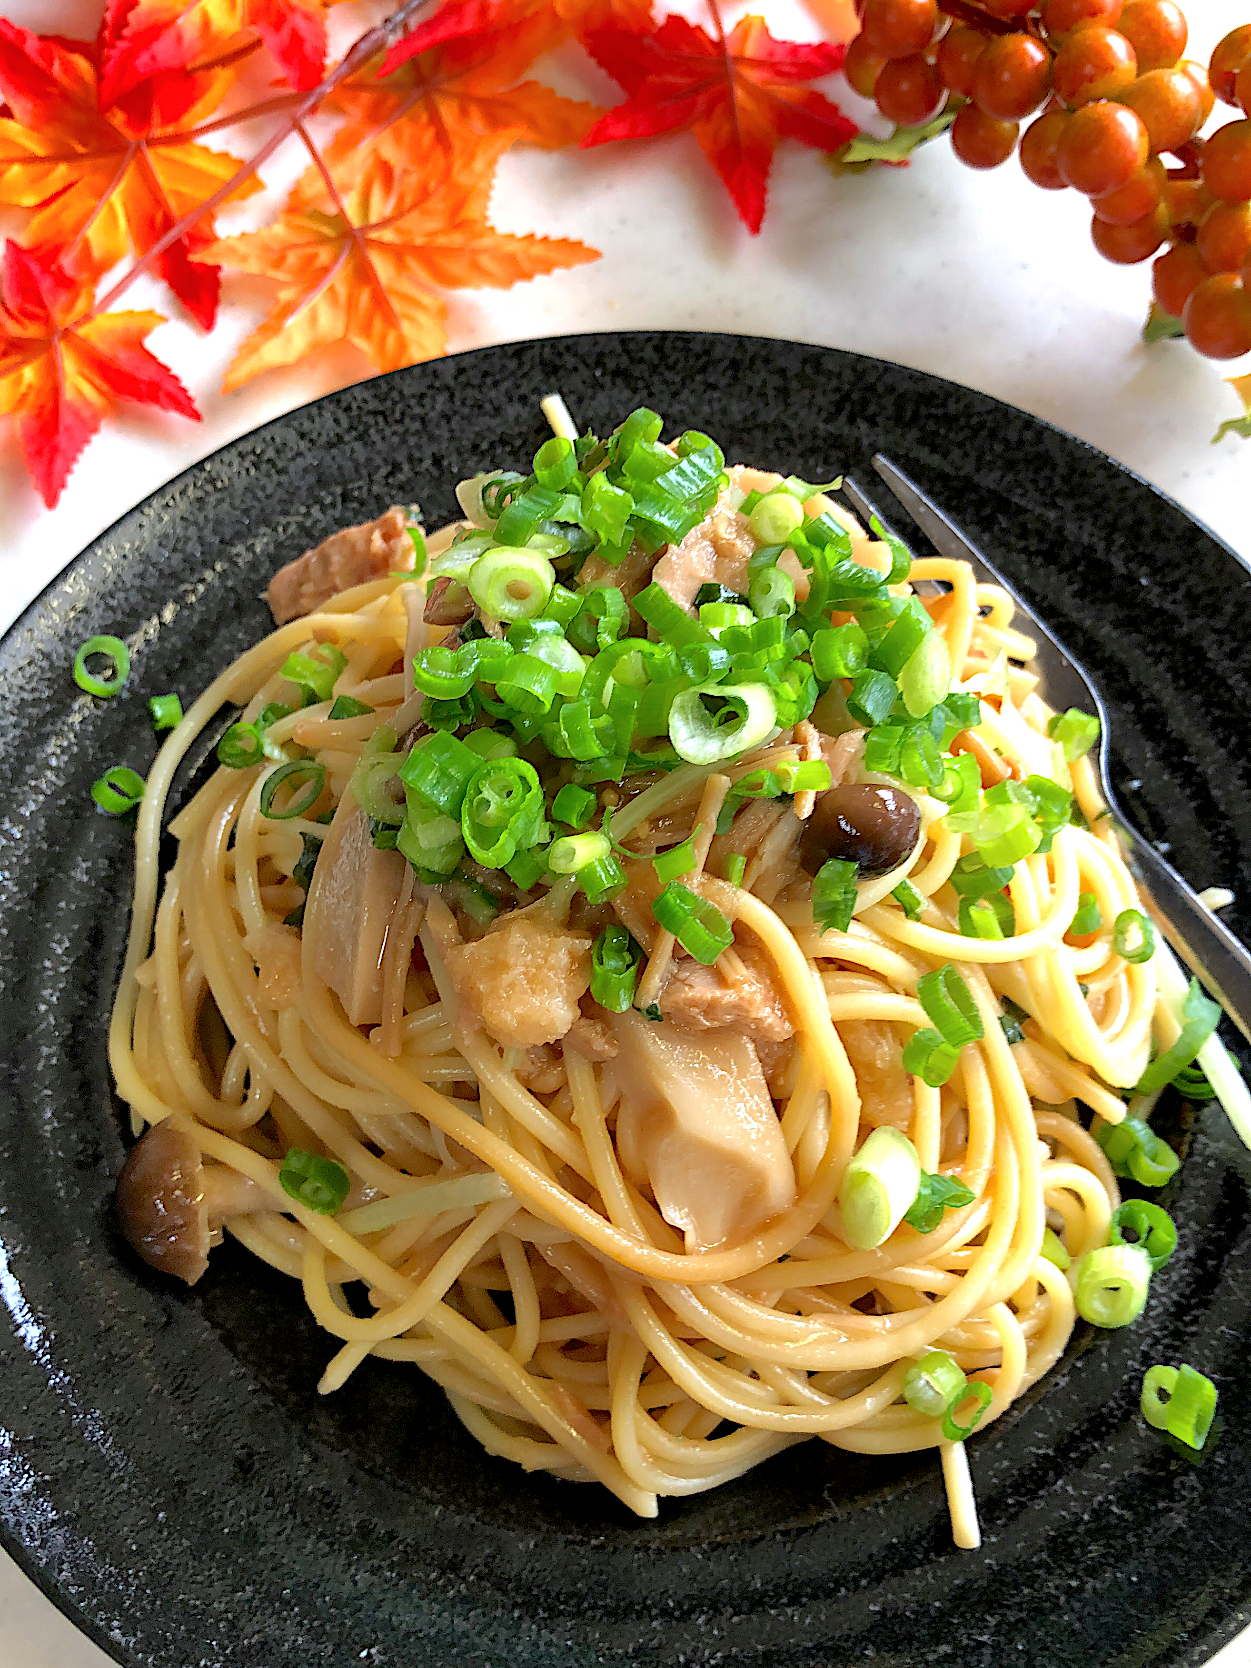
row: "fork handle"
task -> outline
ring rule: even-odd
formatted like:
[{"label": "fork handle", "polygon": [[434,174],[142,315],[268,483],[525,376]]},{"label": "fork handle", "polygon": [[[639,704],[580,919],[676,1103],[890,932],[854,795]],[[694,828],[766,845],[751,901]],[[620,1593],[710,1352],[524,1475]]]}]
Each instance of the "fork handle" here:
[{"label": "fork handle", "polygon": [[1251,1042],[1251,954],[1146,839],[1129,827],[1117,812],[1118,820],[1132,843],[1134,862],[1155,906],[1154,912],[1168,942],[1218,1001],[1246,1038]]}]

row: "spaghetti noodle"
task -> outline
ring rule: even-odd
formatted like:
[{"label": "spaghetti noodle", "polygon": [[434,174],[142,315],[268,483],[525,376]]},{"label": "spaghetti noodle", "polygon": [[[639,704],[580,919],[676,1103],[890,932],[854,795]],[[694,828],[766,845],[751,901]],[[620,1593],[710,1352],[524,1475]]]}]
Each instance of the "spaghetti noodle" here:
[{"label": "spaghetti noodle", "polygon": [[[808,1436],[863,1454],[940,1448],[957,1543],[979,1543],[963,1435],[992,1422],[1059,1359],[1076,1320],[1073,1267],[1107,1244],[1119,1181],[1083,1107],[1107,1140],[1153,1055],[1178,1041],[1185,987],[1163,946],[1136,960],[1125,920],[1143,909],[1089,764],[1042,699],[1009,597],[950,560],[903,560],[816,486],[742,469],[670,479],[712,443],[686,435],[667,453],[636,412],[606,445],[576,439],[561,406],[533,476],[484,476],[460,489],[469,518],[416,545],[412,572],[402,514],[363,530],[378,574],[292,618],[220,674],[164,743],[139,810],[133,925],[110,1035],[111,1067],[140,1133],[119,1197],[132,1237],[149,1260],[196,1278],[219,1227],[294,1281],[330,1343],[321,1392],[340,1391],[370,1354],[412,1363],[441,1386],[466,1428],[494,1455],[571,1479],[597,1480],[643,1517],[663,1498],[713,1488]],[[178,857],[162,877],[158,849],[172,778],[195,739],[226,707],[240,708],[211,777],[170,822]],[[307,591],[343,582],[327,543],[297,576]],[[1130,1101],[1131,1124],[1149,1135],[1149,1094]],[[535,816],[504,815],[537,779]],[[198,1232],[189,1264],[170,1254]]]}]

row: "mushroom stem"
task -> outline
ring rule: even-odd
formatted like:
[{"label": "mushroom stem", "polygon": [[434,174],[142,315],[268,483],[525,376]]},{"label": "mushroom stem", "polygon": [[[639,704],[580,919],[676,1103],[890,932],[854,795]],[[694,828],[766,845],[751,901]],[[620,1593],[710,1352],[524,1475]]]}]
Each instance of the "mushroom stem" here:
[{"label": "mushroom stem", "polygon": [[265,1189],[254,1180],[224,1165],[206,1165],[202,1172],[202,1196],[210,1231],[216,1230],[229,1217],[273,1207]]}]

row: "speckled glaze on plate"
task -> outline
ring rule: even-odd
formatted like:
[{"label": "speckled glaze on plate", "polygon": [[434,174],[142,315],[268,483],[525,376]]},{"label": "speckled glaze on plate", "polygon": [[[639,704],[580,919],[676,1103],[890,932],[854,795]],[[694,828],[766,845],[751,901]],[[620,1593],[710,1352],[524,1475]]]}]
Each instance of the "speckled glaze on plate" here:
[{"label": "speckled glaze on plate", "polygon": [[[145,697],[174,688],[187,699],[269,626],[260,593],[273,568],[338,527],[415,499],[436,523],[454,512],[452,483],[483,466],[521,464],[545,434],[537,400],[558,387],[581,423],[605,430],[639,402],[720,438],[729,456],[822,479],[884,448],[965,524],[1099,677],[1113,713],[1119,789],[1132,813],[1194,883],[1233,886],[1247,937],[1251,896],[1251,571],[1176,506],[1091,448],[1017,411],[936,378],[851,354],[751,337],[651,333],[576,337],[492,348],[372,380],[295,412],[198,464],[114,525],[43,594],[0,645],[0,759],[5,787],[0,836],[0,1539],[52,1598],[123,1664],[146,1667],[572,1668],[730,1664],[766,1667],[1140,1668],[1200,1664],[1245,1622],[1251,1582],[1246,1500],[1251,1479],[1251,1163],[1214,1104],[1194,1114],[1185,1165],[1163,1199],[1182,1227],[1179,1253],[1157,1278],[1145,1323],[1118,1334],[1080,1328],[1062,1365],[970,1447],[985,1540],[976,1554],[952,1548],[937,1463],[928,1455],[869,1461],[807,1442],[716,1493],[664,1503],[658,1521],[636,1522],[606,1492],[527,1474],[483,1454],[417,1372],[368,1361],[339,1395],[319,1399],[314,1385],[330,1350],[289,1283],[227,1243],[190,1292],[140,1266],[116,1235],[110,1197],[126,1144],[104,1057],[106,1021],[124,941],[130,882],[130,831],[93,813],[86,788],[105,763],[151,761]],[[1136,1416],[1138,1385],[1147,1364],[1186,1359],[1220,1384],[1222,1425],[1214,1452],[1198,1467],[1173,1454]],[[140,639],[130,684],[118,700],[90,702],[69,677],[75,646],[96,630]]]}]

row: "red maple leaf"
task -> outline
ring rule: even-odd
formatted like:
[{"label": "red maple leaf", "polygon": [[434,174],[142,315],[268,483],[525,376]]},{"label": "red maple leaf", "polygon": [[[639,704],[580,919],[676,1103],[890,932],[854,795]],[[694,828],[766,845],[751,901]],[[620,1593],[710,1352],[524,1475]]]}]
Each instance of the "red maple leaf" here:
[{"label": "red maple leaf", "polygon": [[198,420],[200,416],[186,389],[172,372],[142,346],[143,338],[164,319],[156,312],[91,313],[94,284],[67,272],[52,252],[27,249],[8,241],[0,271],[0,415],[13,415],[26,465],[47,507],[54,507],[77,456],[119,399],[148,404]]},{"label": "red maple leaf", "polygon": [[838,70],[845,54],[842,44],[781,42],[772,38],[762,17],[744,17],[726,38],[714,5],[719,31],[717,39],[679,16],[671,14],[650,36],[616,26],[588,32],[584,42],[595,59],[630,95],[598,122],[583,142],[586,147],[621,139],[643,138],[689,128],[726,185],[743,221],[754,234],[759,231],[764,212],[769,170],[778,140],[786,136],[826,151],[834,151],[858,133],[855,124],[819,92],[799,84]]}]

